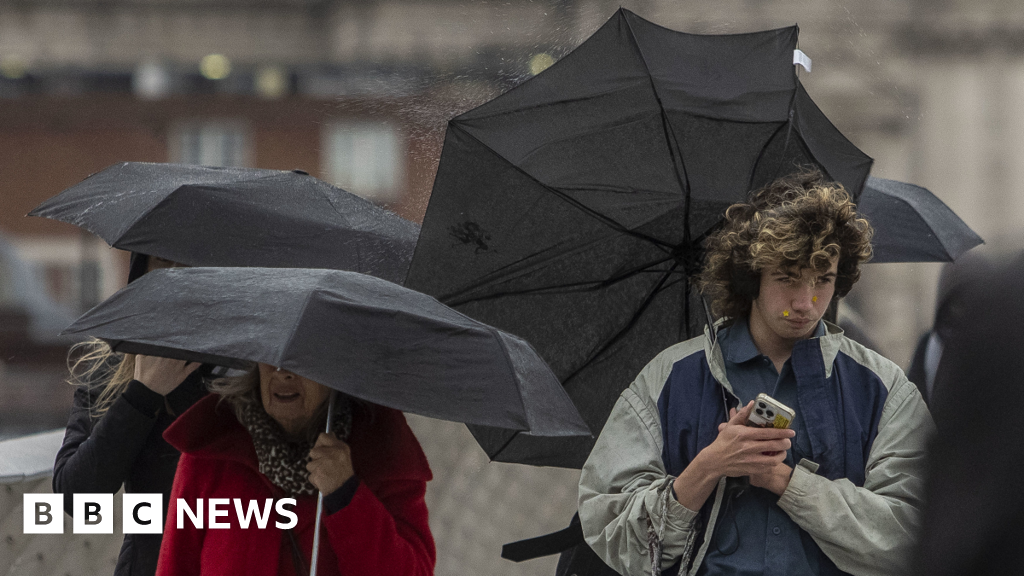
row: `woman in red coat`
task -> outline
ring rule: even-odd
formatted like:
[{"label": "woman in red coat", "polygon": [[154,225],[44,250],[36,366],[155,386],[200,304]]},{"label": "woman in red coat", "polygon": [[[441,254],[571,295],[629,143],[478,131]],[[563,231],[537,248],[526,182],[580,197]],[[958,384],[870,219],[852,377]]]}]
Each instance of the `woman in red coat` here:
[{"label": "woman in red coat", "polygon": [[[425,456],[401,412],[341,396],[337,402],[332,435],[323,434],[329,388],[290,372],[263,364],[244,377],[215,381],[211,394],[180,416],[164,434],[168,442],[182,452],[172,490],[156,575],[288,575],[308,573],[313,539],[317,492],[325,493],[318,574],[352,576],[390,574],[408,576],[432,575],[436,553],[428,525],[424,493],[431,474]],[[295,505],[277,501],[294,497]]]}]

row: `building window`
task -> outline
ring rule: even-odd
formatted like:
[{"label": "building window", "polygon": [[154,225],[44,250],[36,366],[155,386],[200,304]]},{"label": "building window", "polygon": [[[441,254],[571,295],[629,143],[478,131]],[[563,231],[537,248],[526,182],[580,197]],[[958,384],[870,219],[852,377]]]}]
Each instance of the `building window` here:
[{"label": "building window", "polygon": [[43,288],[50,300],[74,310],[83,311],[95,305],[124,285],[125,275],[118,251],[110,248],[101,240],[84,233],[78,236],[23,239],[10,239],[17,250],[17,256],[29,266],[34,276],[31,285]]},{"label": "building window", "polygon": [[404,154],[404,139],[399,131],[386,123],[354,122],[340,122],[327,125],[323,133],[322,161],[328,181],[348,191],[378,203],[394,202],[401,198],[405,183]]},{"label": "building window", "polygon": [[244,167],[250,166],[250,154],[249,131],[243,122],[218,120],[183,122],[172,129],[169,146],[171,162],[209,166]]}]

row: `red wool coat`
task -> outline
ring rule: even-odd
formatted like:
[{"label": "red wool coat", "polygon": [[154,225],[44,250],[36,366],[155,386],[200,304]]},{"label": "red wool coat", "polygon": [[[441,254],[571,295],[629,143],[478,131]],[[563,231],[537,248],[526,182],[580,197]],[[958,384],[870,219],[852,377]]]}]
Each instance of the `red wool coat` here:
[{"label": "red wool coat", "polygon": [[[226,403],[212,393],[179,417],[163,437],[182,453],[174,480],[156,576],[217,575],[273,576],[295,574],[291,543],[283,530],[274,527],[278,516],[272,509],[267,527],[261,530],[253,520],[247,529],[240,528],[233,501],[240,498],[243,511],[255,499],[261,511],[267,498],[279,499],[287,496],[258,471],[257,458],[249,432],[239,423]],[[400,411],[374,405],[371,410],[355,407],[350,444],[354,470],[361,482],[350,503],[332,515],[324,512],[317,574],[347,576],[393,575],[428,576],[434,573],[435,547],[429,528],[424,493],[431,474],[424,454]],[[317,497],[301,495],[290,509],[299,519],[293,531],[307,567],[310,561]],[[179,497],[195,512],[197,499],[203,499],[204,529],[195,528],[186,512],[181,530],[176,527]],[[209,502],[211,498],[233,499],[220,510],[229,512],[215,520],[230,523],[230,529],[209,528]]]}]

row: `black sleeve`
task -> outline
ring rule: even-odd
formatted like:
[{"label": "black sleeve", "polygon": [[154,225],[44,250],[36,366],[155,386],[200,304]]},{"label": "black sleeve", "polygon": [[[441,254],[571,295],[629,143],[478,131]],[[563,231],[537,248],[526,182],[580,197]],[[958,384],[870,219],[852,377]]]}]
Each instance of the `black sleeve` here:
[{"label": "black sleeve", "polygon": [[[119,490],[127,477],[139,453],[143,450],[162,404],[162,398],[139,382],[131,381],[124,393],[110,407],[100,420],[94,421],[89,410],[99,394],[83,386],[76,389],[71,413],[63,442],[55,460],[52,484],[54,493],[64,493],[66,512],[71,513],[74,493],[114,493]],[[160,404],[154,412],[149,410],[154,406],[153,395]],[[133,401],[142,405],[136,407]]]},{"label": "black sleeve", "polygon": [[360,484],[358,477],[352,476],[340,487],[333,492],[324,496],[324,507],[329,515],[339,511],[344,508],[350,503],[356,492]]},{"label": "black sleeve", "polygon": [[181,385],[180,385],[166,395],[166,400],[172,411],[175,416],[180,415],[208,393],[205,382],[209,370],[206,368],[210,365],[204,365],[199,368],[188,375]]}]

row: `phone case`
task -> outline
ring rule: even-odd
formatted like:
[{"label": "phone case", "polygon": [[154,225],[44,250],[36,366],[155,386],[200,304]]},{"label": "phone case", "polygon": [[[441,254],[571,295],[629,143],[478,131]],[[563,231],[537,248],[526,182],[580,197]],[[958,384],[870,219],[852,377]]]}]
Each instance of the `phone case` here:
[{"label": "phone case", "polygon": [[764,393],[760,393],[755,400],[754,408],[748,419],[748,425],[762,427],[770,427],[784,429],[790,426],[795,416],[795,411],[774,399]]}]

